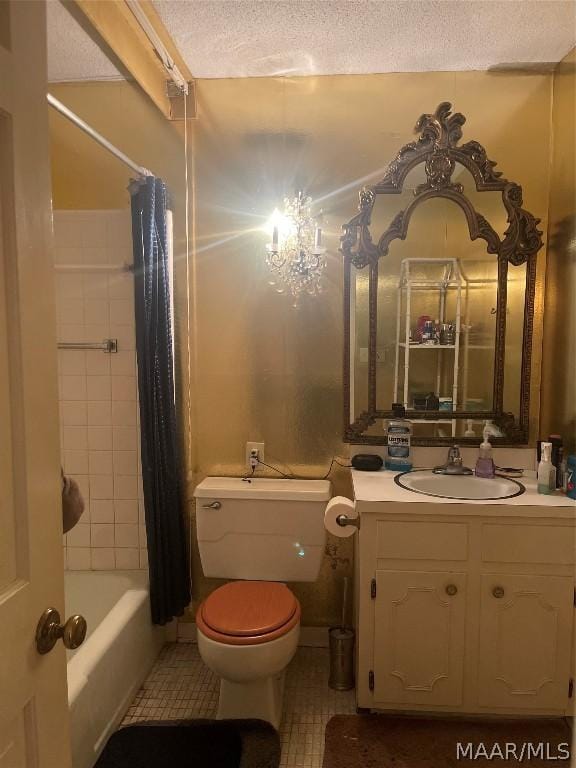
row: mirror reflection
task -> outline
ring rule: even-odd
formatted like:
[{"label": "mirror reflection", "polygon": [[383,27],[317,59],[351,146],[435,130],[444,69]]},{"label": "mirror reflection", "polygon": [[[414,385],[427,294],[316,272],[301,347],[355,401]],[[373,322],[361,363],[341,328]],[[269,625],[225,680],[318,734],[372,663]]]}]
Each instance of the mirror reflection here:
[{"label": "mirror reflection", "polygon": [[[442,104],[434,115],[422,115],[418,125],[429,122],[437,133],[435,142],[423,130],[421,139],[403,148],[380,183],[361,192],[359,214],[344,226],[343,250],[348,287],[349,335],[345,352],[345,412],[350,426],[345,437],[351,442],[383,443],[386,423],[395,402],[403,405],[413,425],[414,440],[433,444],[465,439],[477,443],[487,423],[494,438],[516,443],[523,438],[528,405],[531,332],[531,312],[536,254],[541,244],[536,220],[521,208],[521,189],[497,174],[479,144],[470,141],[473,163],[455,146],[460,134],[447,135],[451,118],[442,112]],[[452,159],[445,143],[454,142],[454,157],[461,165]]]}]

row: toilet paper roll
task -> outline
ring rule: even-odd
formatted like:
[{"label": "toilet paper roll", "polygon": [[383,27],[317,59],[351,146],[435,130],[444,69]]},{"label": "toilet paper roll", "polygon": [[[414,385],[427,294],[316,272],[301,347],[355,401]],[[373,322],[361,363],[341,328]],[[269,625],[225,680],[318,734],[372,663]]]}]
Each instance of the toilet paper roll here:
[{"label": "toilet paper roll", "polygon": [[324,518],[324,525],[327,531],[338,537],[348,537],[353,535],[356,531],[357,527],[353,525],[341,525],[336,521],[340,515],[344,515],[350,519],[357,520],[358,514],[354,502],[347,498],[340,496],[336,496],[329,501],[326,507]]}]

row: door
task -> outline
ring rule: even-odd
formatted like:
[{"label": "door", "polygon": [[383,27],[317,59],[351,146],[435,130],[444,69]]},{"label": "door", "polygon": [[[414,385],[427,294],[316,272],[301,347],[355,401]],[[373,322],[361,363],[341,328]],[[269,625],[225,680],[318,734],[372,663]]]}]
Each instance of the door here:
[{"label": "door", "polygon": [[51,217],[46,86],[46,23],[44,2],[0,1],[0,768],[66,768],[70,766],[65,653],[60,641],[51,653],[39,655],[35,643],[36,624],[47,606],[63,611],[62,521],[60,495],[55,324],[52,268],[49,247]]},{"label": "door", "polygon": [[574,584],[572,577],[486,574],[482,578],[479,689],[479,705],[492,708],[550,710],[564,711],[568,705]]},{"label": "door", "polygon": [[462,703],[463,685],[466,574],[461,573],[439,572],[381,571],[376,573],[375,627],[374,648],[374,703],[401,704],[424,707],[429,705],[458,707]]}]

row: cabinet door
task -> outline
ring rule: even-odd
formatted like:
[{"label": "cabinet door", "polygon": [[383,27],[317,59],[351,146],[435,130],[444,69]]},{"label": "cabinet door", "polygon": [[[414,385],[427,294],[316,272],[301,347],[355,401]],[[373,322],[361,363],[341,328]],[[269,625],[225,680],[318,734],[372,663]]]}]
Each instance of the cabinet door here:
[{"label": "cabinet door", "polygon": [[376,573],[377,592],[375,606],[374,669],[374,702],[406,704],[418,706],[435,705],[460,705],[462,700],[464,645],[466,575],[462,573],[438,572],[381,571]]},{"label": "cabinet door", "polygon": [[574,587],[573,577],[485,574],[482,579],[479,682],[479,705],[494,708],[564,710],[568,703]]}]

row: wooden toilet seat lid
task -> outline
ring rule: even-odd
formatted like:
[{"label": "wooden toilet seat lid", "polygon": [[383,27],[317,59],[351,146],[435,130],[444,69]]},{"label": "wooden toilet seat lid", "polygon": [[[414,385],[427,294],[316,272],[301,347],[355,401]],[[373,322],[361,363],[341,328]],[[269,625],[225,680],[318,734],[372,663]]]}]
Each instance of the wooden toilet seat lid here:
[{"label": "wooden toilet seat lid", "polygon": [[245,643],[262,642],[274,639],[286,633],[299,622],[300,612],[299,603],[289,588],[283,584],[272,582],[237,581],[225,584],[214,591],[199,607],[197,615],[197,624],[203,632],[214,639],[232,643],[236,642]]}]

